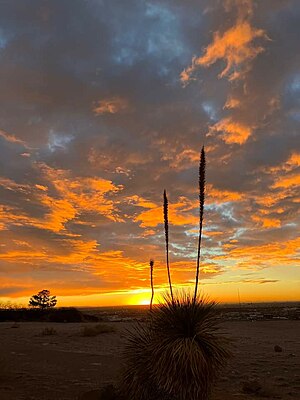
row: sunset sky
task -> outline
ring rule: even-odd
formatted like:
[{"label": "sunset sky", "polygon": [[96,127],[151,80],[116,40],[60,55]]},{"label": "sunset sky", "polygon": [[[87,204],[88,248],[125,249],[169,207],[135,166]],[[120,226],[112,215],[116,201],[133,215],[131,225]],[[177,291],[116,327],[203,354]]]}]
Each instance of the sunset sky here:
[{"label": "sunset sky", "polygon": [[222,302],[238,302],[238,291],[242,302],[300,300],[299,186],[300,182],[300,1],[296,0],[25,0],[1,0],[0,8],[0,302],[12,301],[26,304],[30,295],[47,288],[58,297],[58,305],[81,305],[140,304],[149,302],[149,259],[154,257],[154,280],[158,293],[168,288],[165,264],[162,199],[163,189],[167,190],[170,203],[170,255],[172,280],[176,288],[192,287],[195,277],[198,223],[197,173],[201,147],[205,144],[207,161],[207,193],[200,281],[201,291]]}]

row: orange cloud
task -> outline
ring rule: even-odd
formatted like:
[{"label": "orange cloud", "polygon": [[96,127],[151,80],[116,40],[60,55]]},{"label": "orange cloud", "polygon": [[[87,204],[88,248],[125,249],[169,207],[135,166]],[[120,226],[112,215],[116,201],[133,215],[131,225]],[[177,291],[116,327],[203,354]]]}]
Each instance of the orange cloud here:
[{"label": "orange cloud", "polygon": [[27,147],[26,143],[20,139],[19,140],[16,136],[9,134],[6,132],[0,129],[0,137],[3,137],[6,141],[17,144],[21,144],[26,147]]},{"label": "orange cloud", "polygon": [[230,96],[226,101],[226,102],[223,108],[226,109],[235,109],[240,107],[241,105],[241,101],[237,98]]},{"label": "orange cloud", "polygon": [[291,166],[298,167],[300,166],[300,153],[294,152],[290,157],[287,162],[287,164]]},{"label": "orange cloud", "polygon": [[264,228],[277,228],[281,226],[281,220],[276,218],[271,218],[258,215],[254,215],[250,218],[254,221],[260,224]]},{"label": "orange cloud", "polygon": [[[199,221],[199,217],[197,216],[198,202],[196,195],[195,196],[195,200],[191,201],[185,197],[180,197],[177,203],[169,203],[169,220],[172,225],[191,225],[198,226]],[[127,199],[130,203],[148,209],[141,212],[134,218],[134,222],[139,222],[141,227],[146,228],[152,228],[163,223],[163,217],[162,206],[152,202],[150,202],[138,196],[132,196]],[[244,195],[238,192],[216,189],[211,185],[207,185],[207,193],[208,203],[220,203],[240,201],[244,199]]]},{"label": "orange cloud", "polygon": [[225,190],[220,190],[215,188],[211,185],[207,185],[208,202],[213,202],[219,203],[228,202],[232,202],[239,201],[244,199],[244,194],[237,192]]},{"label": "orange cloud", "polygon": [[127,100],[123,98],[119,97],[114,97],[110,98],[98,101],[98,102],[93,109],[94,115],[113,114],[126,110],[129,108],[129,104]]},{"label": "orange cloud", "polygon": [[[22,243],[12,243],[8,241],[3,247],[0,254],[0,262],[4,265],[9,265],[11,269],[21,274],[27,271],[24,267],[28,266],[33,273],[28,275],[26,282],[29,285],[28,290],[33,291],[36,286],[43,286],[43,282],[37,282],[39,276],[35,277],[34,270],[42,270],[45,272],[51,273],[48,278],[48,287],[54,287],[56,292],[66,295],[74,294],[102,293],[119,290],[124,287],[128,290],[144,286],[145,282],[145,275],[148,279],[148,262],[140,262],[132,258],[124,256],[123,251],[115,250],[101,252],[97,241],[93,240],[84,240],[77,238],[73,238],[67,239],[59,238],[57,247],[48,245],[41,246],[33,241],[25,248]],[[66,273],[74,273],[71,281],[64,282],[60,276]],[[13,278],[12,287],[20,284],[20,280]],[[89,281],[93,281],[93,287],[89,286]],[[109,282],[108,287],[102,282]],[[84,274],[84,279],[79,278]]]},{"label": "orange cloud", "polygon": [[270,194],[265,194],[258,196],[256,196],[254,197],[257,204],[258,204],[265,207],[271,207],[275,205],[277,203],[285,198],[287,194],[282,191],[278,192],[273,192]]},{"label": "orange cloud", "polygon": [[223,119],[211,127],[210,130],[211,132],[215,131],[219,132],[223,132],[222,138],[226,144],[241,144],[245,143],[252,133],[253,127],[247,125],[243,123],[235,121],[230,117]]},{"label": "orange cloud", "polygon": [[28,264],[32,266],[38,266],[50,264],[58,264],[72,266],[76,265],[79,271],[79,265],[90,265],[91,260],[96,257],[96,255],[99,249],[97,241],[93,240],[83,240],[75,236],[68,239],[64,238],[59,238],[59,246],[55,247],[46,244],[41,247],[37,242],[33,240],[29,243],[16,242],[12,243],[8,242],[4,244],[2,251],[0,255],[0,260],[16,264]]},{"label": "orange cloud", "polygon": [[200,156],[200,152],[198,150],[198,152],[192,149],[184,149],[183,151],[179,153],[173,154],[169,157],[164,157],[164,159],[168,159],[170,160],[170,164],[169,164],[171,168],[174,168],[179,171],[190,167],[199,163]]},{"label": "orange cloud", "polygon": [[271,186],[274,188],[282,188],[299,187],[300,183],[300,173],[296,173],[285,177],[279,177],[277,178],[275,183]]},{"label": "orange cloud", "polygon": [[[191,211],[195,208],[196,204],[197,203],[189,201],[186,197],[180,197],[178,202],[174,204],[170,203],[169,206],[169,220],[171,224],[176,225],[194,225],[198,224],[198,216],[193,215]],[[134,222],[140,222],[140,227],[155,227],[163,222],[163,218],[162,205],[156,205],[155,207],[151,204],[151,208],[147,210],[142,212],[135,217]]]},{"label": "orange cloud", "polygon": [[252,2],[248,1],[237,2],[227,1],[226,6],[227,8],[233,5],[238,6],[238,17],[235,25],[230,28],[223,33],[218,31],[214,33],[213,40],[207,47],[202,57],[194,57],[191,65],[181,73],[181,81],[185,84],[189,82],[193,74],[199,66],[208,67],[219,60],[223,60],[227,63],[223,71],[219,74],[220,78],[227,76],[230,81],[241,79],[248,72],[251,67],[251,61],[259,54],[264,51],[263,47],[253,42],[259,38],[268,39],[264,30],[255,28],[251,26],[250,19],[252,15]]},{"label": "orange cloud", "polygon": [[96,177],[72,177],[69,171],[54,169],[49,167],[44,164],[37,164],[36,166],[42,174],[44,179],[56,189],[56,195],[49,194],[47,186],[37,184],[33,186],[23,184],[19,184],[9,179],[0,178],[0,185],[9,190],[22,193],[26,193],[27,196],[46,208],[46,212],[42,219],[30,216],[15,208],[4,207],[0,208],[0,228],[3,228],[9,224],[22,225],[31,225],[43,229],[48,229],[54,232],[59,232],[65,230],[65,224],[69,221],[78,220],[80,223],[80,216],[85,213],[94,213],[99,214],[111,220],[115,221],[120,219],[116,213],[113,201],[107,198],[108,194],[114,194],[123,188],[120,186],[116,186],[110,181]]},{"label": "orange cloud", "polygon": [[276,193],[278,197],[283,198],[292,195],[294,191],[296,195],[295,191],[300,183],[300,175],[299,171],[300,161],[300,153],[294,151],[285,162],[279,165],[271,167],[263,171],[270,174],[273,178],[273,183],[271,186],[272,189],[286,189],[280,193]]},{"label": "orange cloud", "polygon": [[4,206],[0,204],[0,231],[2,230],[6,230],[9,226],[10,225],[20,226],[27,225],[34,225],[38,221],[26,215],[19,210],[13,207],[8,206]]},{"label": "orange cloud", "polygon": [[285,172],[290,172],[296,169],[300,166],[300,153],[299,153],[296,151],[294,151],[285,162],[279,165],[274,166],[269,168],[267,171],[268,172],[274,174],[272,173]]},{"label": "orange cloud", "polygon": [[147,200],[142,197],[135,195],[132,196],[127,198],[127,201],[131,204],[133,204],[140,207],[154,209],[152,208],[157,208],[157,204],[153,202]]},{"label": "orange cloud", "polygon": [[[296,238],[291,240],[285,241],[262,244],[263,245],[251,246],[237,247],[226,253],[226,259],[237,259],[244,260],[244,264],[246,263],[250,268],[255,268],[257,264],[263,266],[269,266],[267,265],[276,266],[281,266],[284,264],[292,264],[296,265],[299,264],[300,258],[299,250],[300,246],[300,238]],[[221,259],[225,256],[216,256],[215,259]]]}]

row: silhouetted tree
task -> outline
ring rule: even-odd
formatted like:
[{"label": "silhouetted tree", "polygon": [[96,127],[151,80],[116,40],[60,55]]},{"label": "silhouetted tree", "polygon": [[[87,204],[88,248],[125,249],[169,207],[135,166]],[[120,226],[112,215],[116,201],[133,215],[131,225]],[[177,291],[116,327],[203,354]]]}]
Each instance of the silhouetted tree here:
[{"label": "silhouetted tree", "polygon": [[32,296],[29,301],[29,306],[31,307],[35,307],[43,309],[50,308],[54,308],[57,303],[56,296],[51,296],[49,290],[43,290]]}]

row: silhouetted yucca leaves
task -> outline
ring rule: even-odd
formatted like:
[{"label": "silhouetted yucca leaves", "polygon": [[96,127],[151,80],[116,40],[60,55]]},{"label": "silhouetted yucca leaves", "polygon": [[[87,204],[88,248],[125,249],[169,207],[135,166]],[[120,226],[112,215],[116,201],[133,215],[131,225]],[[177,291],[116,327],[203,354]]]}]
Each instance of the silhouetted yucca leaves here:
[{"label": "silhouetted yucca leaves", "polygon": [[165,297],[164,301],[152,314],[152,328],[155,333],[155,338],[150,346],[153,369],[155,368],[155,380],[159,388],[179,400],[203,400],[208,398],[214,379],[225,362],[229,354],[220,335],[215,335],[218,328],[217,313],[215,303],[199,296],[195,298],[187,293],[182,295],[173,300],[169,296]]},{"label": "silhouetted yucca leaves", "polygon": [[228,357],[224,339],[217,334],[218,322],[215,303],[198,296],[195,301],[192,295],[183,294],[179,296],[175,296],[173,300],[170,295],[165,296],[163,303],[153,308],[150,324],[145,327],[139,325],[131,334],[127,348],[126,356],[128,367],[125,377],[128,398],[144,400],[152,399],[197,400],[207,400],[215,378]]},{"label": "silhouetted yucca leaves", "polygon": [[124,356],[126,364],[120,387],[120,393],[125,399],[132,400],[171,400],[169,396],[161,391],[156,384],[153,378],[153,374],[151,360],[151,344],[153,341],[153,331],[150,325],[143,325],[138,323],[134,326],[132,331],[127,332],[127,338],[128,340],[125,349]]}]

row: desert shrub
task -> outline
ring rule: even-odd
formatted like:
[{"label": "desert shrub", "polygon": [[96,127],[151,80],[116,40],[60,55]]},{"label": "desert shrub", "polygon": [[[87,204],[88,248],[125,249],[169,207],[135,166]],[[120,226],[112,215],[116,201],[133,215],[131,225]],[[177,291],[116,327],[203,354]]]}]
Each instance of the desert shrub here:
[{"label": "desert shrub", "polygon": [[47,328],[45,328],[41,331],[40,336],[50,336],[57,335],[57,331],[53,328],[45,327]]},{"label": "desert shrub", "polygon": [[5,302],[0,302],[0,310],[16,310],[22,308],[22,306],[20,304],[11,302],[9,301]]},{"label": "desert shrub", "polygon": [[63,308],[51,309],[47,310],[46,319],[47,321],[52,322],[62,323],[63,322],[81,322],[85,319],[84,318],[83,314],[77,309],[73,307],[66,307],[68,308]]},{"label": "desert shrub", "polygon": [[205,400],[209,398],[213,383],[222,367],[224,366],[229,355],[226,345],[226,341],[222,336],[217,334],[219,321],[215,303],[202,297],[196,296],[184,295],[175,296],[173,301],[171,296],[167,296],[162,303],[154,308],[148,326],[137,325],[134,331],[130,332],[125,352],[126,367],[121,385],[121,390],[129,398],[133,400],[175,399],[180,400]]},{"label": "desert shrub", "polygon": [[93,315],[87,314],[83,314],[83,318],[85,322],[99,322],[104,320],[102,319],[104,318],[100,317]]},{"label": "desert shrub", "polygon": [[117,331],[115,329],[113,326],[106,324],[97,324],[95,325],[91,325],[85,326],[83,327],[81,335],[85,337],[90,337],[97,336],[101,334],[109,333],[113,333]]},{"label": "desert shrub", "polygon": [[55,322],[59,323],[66,322],[82,322],[86,320],[86,316],[77,309],[72,307],[66,308],[52,308],[48,309],[30,308],[8,309],[0,309],[0,322],[7,321],[25,321],[32,322],[36,321],[43,322]]},{"label": "desert shrub", "polygon": [[8,308],[6,309],[0,309],[0,322],[7,321],[28,321],[41,320],[42,312],[42,310],[39,310],[22,308],[18,309]]}]

